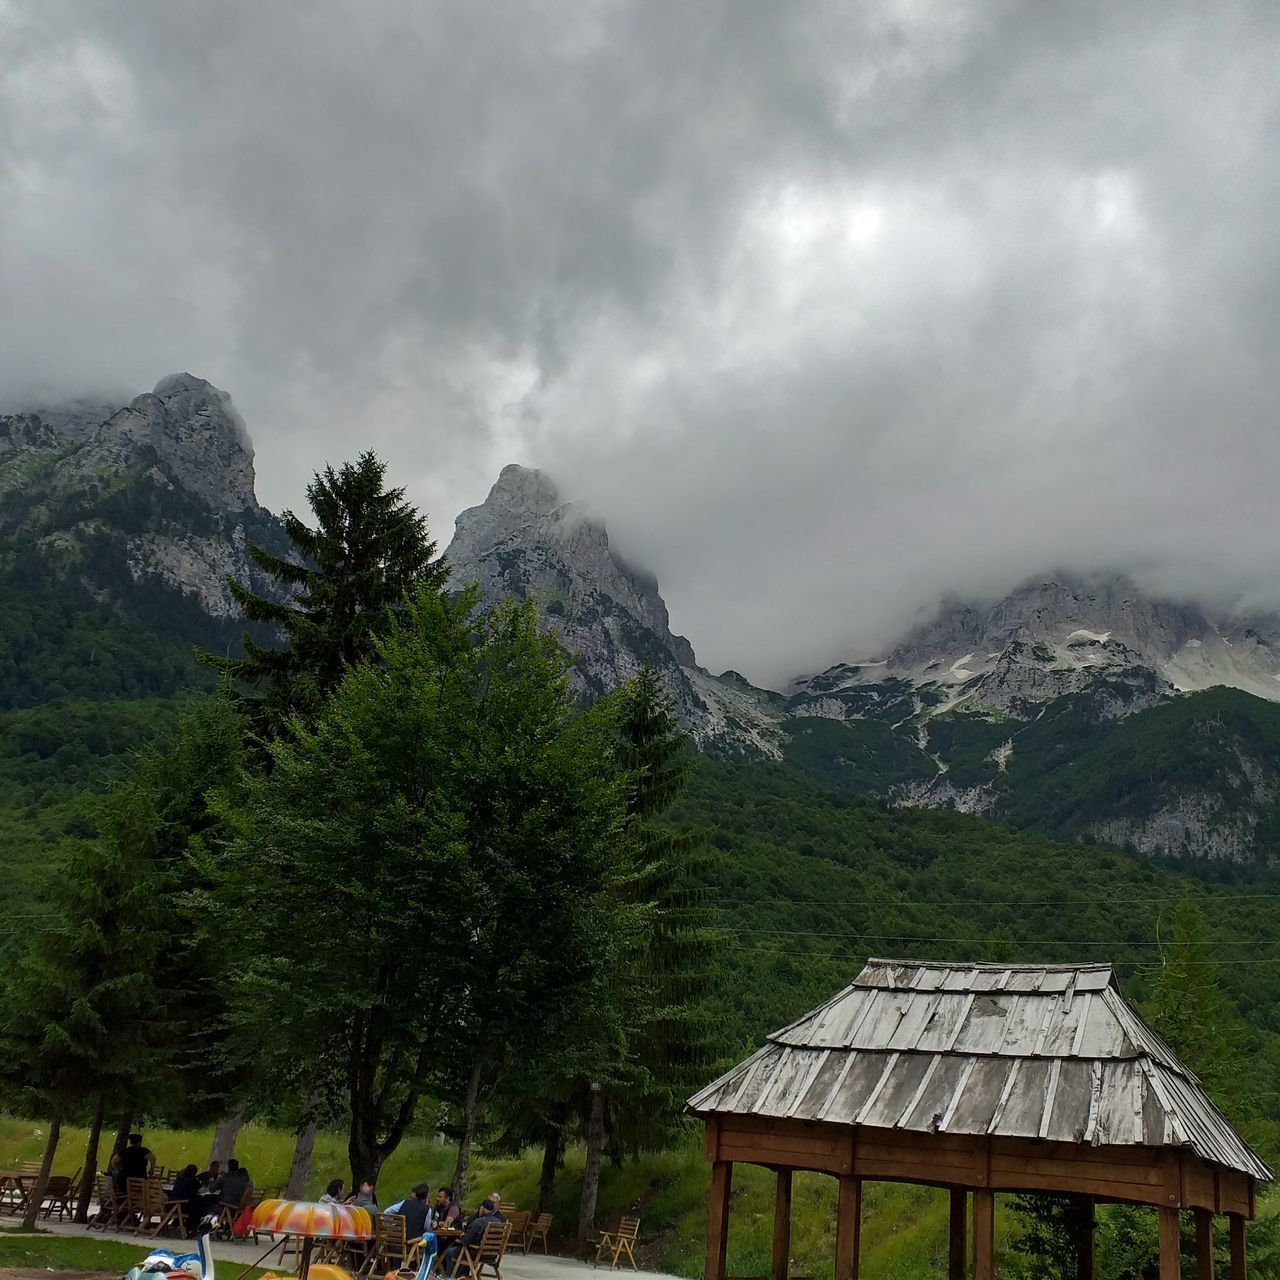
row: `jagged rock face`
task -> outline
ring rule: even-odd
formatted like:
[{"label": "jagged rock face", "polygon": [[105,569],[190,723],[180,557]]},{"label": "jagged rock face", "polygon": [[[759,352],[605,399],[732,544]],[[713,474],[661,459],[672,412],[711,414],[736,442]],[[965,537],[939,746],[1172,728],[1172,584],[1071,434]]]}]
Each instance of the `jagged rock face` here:
[{"label": "jagged rock face", "polygon": [[[601,638],[588,633],[597,620],[602,621],[620,652],[628,652],[642,663],[650,650],[654,661],[669,654],[681,666],[696,666],[693,650],[687,639],[671,633],[667,609],[653,576],[628,565],[610,545],[606,527],[563,500],[553,481],[542,471],[511,465],[505,467],[484,503],[460,513],[447,557],[456,578],[479,581],[486,597],[499,592],[523,598],[537,595],[566,637],[573,633],[584,656],[598,656]],[[626,634],[625,626],[639,627],[639,634]]]},{"label": "jagged rock face", "polygon": [[575,659],[571,678],[584,699],[595,698],[632,678],[646,664],[655,668],[681,716],[702,742],[773,754],[772,717],[764,708],[771,697],[740,680],[719,680],[698,667],[689,640],[670,631],[668,612],[653,575],[627,562],[611,544],[605,526],[565,501],[552,479],[541,471],[510,464],[503,470],[484,503],[463,511],[457,518],[454,537],[445,553],[455,584],[479,583],[482,599],[491,604],[508,596],[539,601],[546,621]]},{"label": "jagged rock face", "polygon": [[[227,394],[205,380],[185,373],[163,378],[153,390],[116,409],[87,402],[0,416],[0,535],[34,545],[73,563],[87,545],[120,544],[119,557],[135,580],[149,579],[196,598],[211,618],[230,618],[237,612],[225,580],[229,573],[260,590],[271,587],[247,555],[250,540],[280,548],[284,540],[278,520],[257,503],[254,491],[253,451],[244,423]],[[87,588],[97,591],[93,571],[81,567]]]},{"label": "jagged rock face", "polygon": [[[1280,700],[1280,620],[1272,618],[1212,620],[1196,606],[1148,597],[1122,576],[1103,576],[1087,579],[1059,576],[1025,584],[991,607],[950,602],[879,661],[838,666],[795,682],[789,692],[798,714],[857,714],[863,688],[890,680],[905,681],[919,692],[922,711],[932,715],[961,704],[1028,718],[1048,699],[1078,693],[1094,694],[1099,716],[1124,715],[1156,704],[1179,691],[1230,685],[1272,700]],[[826,710],[799,711],[810,700]]]}]

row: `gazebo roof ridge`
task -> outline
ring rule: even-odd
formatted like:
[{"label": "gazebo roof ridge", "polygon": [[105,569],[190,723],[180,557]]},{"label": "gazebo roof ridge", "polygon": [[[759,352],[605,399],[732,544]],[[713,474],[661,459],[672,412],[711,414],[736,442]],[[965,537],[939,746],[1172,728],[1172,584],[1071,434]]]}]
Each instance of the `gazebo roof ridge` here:
[{"label": "gazebo roof ridge", "polygon": [[1199,1080],[1125,1000],[1110,963],[1021,965],[872,958],[851,984],[823,1004],[771,1034],[757,1052],[689,1100],[690,1110],[702,1115],[745,1114],[929,1133],[1081,1142],[1087,1145],[1189,1148],[1208,1161],[1265,1180],[1273,1175],[1205,1094]]},{"label": "gazebo roof ridge", "polygon": [[1199,1275],[1213,1274],[1213,1215],[1228,1217],[1233,1280],[1245,1277],[1245,1222],[1256,1215],[1256,1184],[1274,1176],[1205,1092],[1197,1078],[1126,1000],[1109,963],[1022,965],[871,958],[851,984],[808,1013],[770,1034],[759,1049],[689,1099],[688,1110],[705,1121],[705,1155],[712,1164],[706,1280],[727,1280],[726,1246],[733,1167],[745,1162],[777,1171],[771,1280],[787,1280],[792,1172],[831,1173],[839,1182],[836,1222],[836,1280],[857,1280],[862,1184],[867,1180],[930,1184],[950,1188],[949,1277],[965,1276],[967,1201],[972,1200],[974,1280],[995,1280],[995,1194],[1013,1192],[1073,1195],[1090,1211],[1079,1240],[1081,1275],[1093,1275],[1093,1205],[1106,1201],[1150,1205],[1159,1211],[1160,1276],[1172,1280],[1181,1275],[1179,1214],[1194,1211]]}]

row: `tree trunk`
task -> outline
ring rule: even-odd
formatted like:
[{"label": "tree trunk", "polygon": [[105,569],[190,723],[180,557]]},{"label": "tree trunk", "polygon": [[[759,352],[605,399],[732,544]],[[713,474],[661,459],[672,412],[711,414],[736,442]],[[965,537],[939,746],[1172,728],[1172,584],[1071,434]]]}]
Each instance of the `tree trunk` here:
[{"label": "tree trunk", "polygon": [[22,1223],[22,1230],[29,1232],[35,1231],[41,1205],[52,1167],[60,1135],[62,1119],[60,1115],[55,1115],[51,1123],[41,1167],[30,1195]]},{"label": "tree trunk", "polygon": [[583,1246],[594,1226],[599,1185],[600,1169],[605,1137],[604,1117],[605,1113],[605,1093],[600,1085],[592,1083],[590,1109],[585,1141],[585,1157],[578,1230],[579,1244]]},{"label": "tree trunk", "polygon": [[87,1140],[81,1185],[79,1189],[74,1217],[74,1221],[82,1224],[88,1222],[88,1211],[96,1180],[98,1157],[98,1151],[105,1110],[105,1096],[99,1095],[96,1102]]},{"label": "tree trunk", "polygon": [[288,1182],[284,1192],[284,1199],[300,1200],[304,1197],[306,1186],[312,1176],[312,1158],[317,1125],[314,1115],[314,1110],[309,1109],[304,1115],[301,1128],[298,1130]]},{"label": "tree trunk", "polygon": [[216,1159],[224,1169],[229,1158],[234,1154],[236,1138],[244,1123],[243,1113],[238,1109],[219,1120],[216,1126],[209,1158],[210,1165]]},{"label": "tree trunk", "polygon": [[128,1135],[132,1131],[133,1115],[132,1111],[126,1111],[122,1115],[117,1128],[115,1141],[112,1151],[112,1158],[119,1153],[123,1152],[127,1144]]},{"label": "tree trunk", "polygon": [[457,1201],[463,1202],[466,1194],[470,1155],[477,1120],[479,1089],[482,1070],[482,1058],[478,1055],[474,1062],[467,1086],[464,1102],[464,1123],[452,1183]]},{"label": "tree trunk", "polygon": [[548,1122],[544,1134],[544,1147],[539,1186],[538,1214],[546,1214],[553,1212],[554,1190],[556,1174],[561,1161],[563,1148],[563,1130],[560,1124]]},{"label": "tree trunk", "polygon": [[375,1141],[362,1146],[349,1141],[348,1153],[352,1192],[358,1191],[361,1183],[367,1181],[375,1186],[382,1166],[389,1153],[383,1145]]}]

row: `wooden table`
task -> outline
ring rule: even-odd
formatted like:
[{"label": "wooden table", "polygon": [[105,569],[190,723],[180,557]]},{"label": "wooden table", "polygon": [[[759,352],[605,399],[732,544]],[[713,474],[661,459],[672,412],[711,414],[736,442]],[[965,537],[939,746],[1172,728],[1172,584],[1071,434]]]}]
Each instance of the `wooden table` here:
[{"label": "wooden table", "polygon": [[20,1213],[26,1209],[31,1189],[27,1184],[30,1175],[25,1175],[18,1171],[0,1171],[0,1210],[7,1212]]}]

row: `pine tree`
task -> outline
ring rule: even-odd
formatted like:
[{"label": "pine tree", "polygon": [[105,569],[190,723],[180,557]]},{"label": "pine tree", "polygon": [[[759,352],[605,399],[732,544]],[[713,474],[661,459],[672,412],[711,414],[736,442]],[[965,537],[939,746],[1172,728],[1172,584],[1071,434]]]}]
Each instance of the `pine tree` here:
[{"label": "pine tree", "polygon": [[1245,1027],[1219,984],[1217,968],[1202,912],[1189,897],[1184,897],[1176,910],[1173,941],[1163,949],[1158,967],[1148,975],[1150,997],[1142,1004],[1143,1015],[1201,1081],[1211,1099],[1238,1120],[1252,1114],[1257,1102],[1244,1083],[1249,1077],[1242,1060],[1246,1056]]},{"label": "pine tree", "polygon": [[578,1232],[584,1239],[594,1222],[601,1156],[610,1138],[616,1151],[661,1147],[678,1120],[686,1093],[700,1082],[716,1056],[712,1022],[701,999],[715,978],[714,958],[721,942],[714,908],[708,904],[707,873],[719,857],[699,834],[674,830],[658,820],[681,797],[695,764],[688,736],[680,727],[655,672],[647,666],[614,696],[609,712],[615,717],[615,765],[628,779],[632,869],[621,890],[626,900],[643,910],[646,926],[625,970],[622,989],[628,1008],[624,1059],[615,1064],[614,1088],[596,1080],[577,1092],[583,1111],[586,1153]]},{"label": "pine tree", "polygon": [[282,517],[295,553],[292,557],[274,555],[257,545],[249,547],[254,562],[280,585],[280,598],[256,594],[239,581],[228,579],[233,596],[247,620],[277,630],[283,647],[271,648],[243,635],[244,658],[232,658],[201,652],[197,656],[240,688],[247,685],[256,692],[239,695],[259,731],[270,738],[292,714],[311,719],[345,671],[372,653],[375,642],[416,584],[440,590],[449,573],[428,535],[426,518],[404,500],[403,488],[385,488],[385,464],[370,451],[335,471],[331,466],[316,474],[306,493],[317,526],[313,529],[290,511]]},{"label": "pine tree", "polygon": [[159,879],[138,835],[149,827],[152,815],[147,799],[137,789],[120,788],[105,806],[112,829],[98,841],[73,841],[65,845],[47,891],[45,916],[35,926],[26,949],[5,985],[3,1023],[0,1027],[0,1060],[9,1082],[52,1119],[43,1166],[30,1200],[24,1228],[33,1229],[64,1117],[83,1111],[88,1101],[109,1094],[131,1094],[153,1076],[164,1001],[155,981],[167,932],[157,914]]}]

